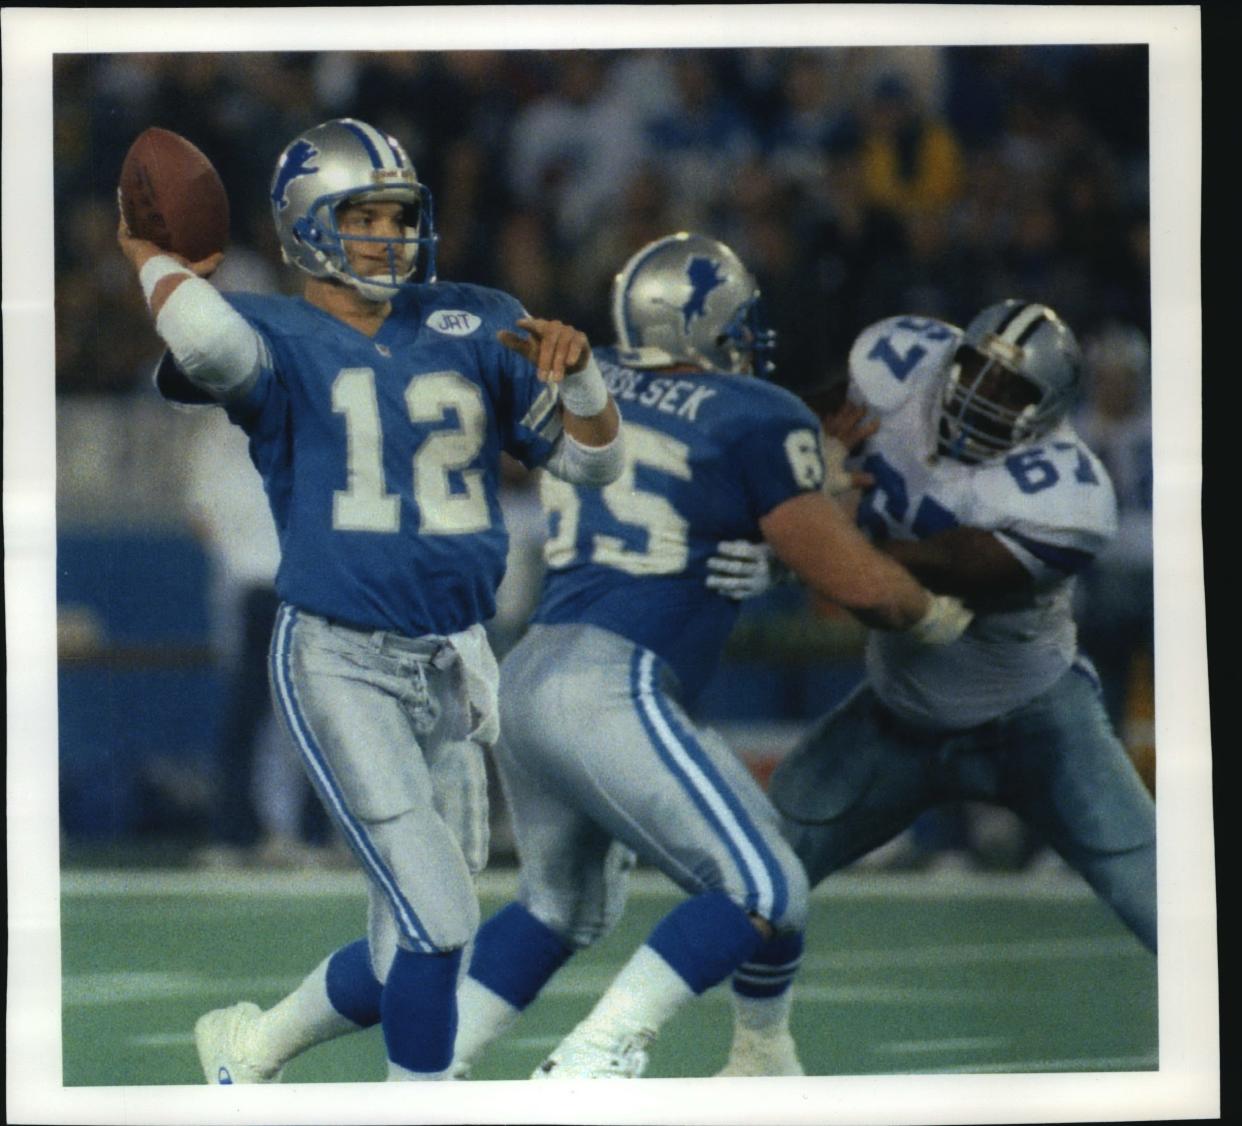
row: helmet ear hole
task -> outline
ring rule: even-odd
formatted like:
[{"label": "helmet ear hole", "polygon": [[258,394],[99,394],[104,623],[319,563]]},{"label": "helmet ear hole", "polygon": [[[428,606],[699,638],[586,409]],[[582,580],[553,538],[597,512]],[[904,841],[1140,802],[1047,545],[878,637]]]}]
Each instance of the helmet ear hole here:
[{"label": "helmet ear hole", "polygon": [[296,220],[292,225],[291,231],[293,236],[298,242],[312,246],[317,247],[322,240],[323,234],[319,226],[310,217],[303,217]]}]

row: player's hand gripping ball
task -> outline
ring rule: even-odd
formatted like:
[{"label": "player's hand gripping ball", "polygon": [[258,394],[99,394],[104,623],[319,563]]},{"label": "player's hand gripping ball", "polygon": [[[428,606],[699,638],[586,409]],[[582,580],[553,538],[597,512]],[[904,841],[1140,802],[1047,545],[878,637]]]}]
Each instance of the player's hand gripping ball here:
[{"label": "player's hand gripping ball", "polygon": [[229,204],[223,184],[211,162],[198,148],[176,133],[154,126],[142,132],[129,149],[122,165],[119,196],[122,215],[131,234],[185,258],[189,262],[198,262],[224,250],[229,234]]}]

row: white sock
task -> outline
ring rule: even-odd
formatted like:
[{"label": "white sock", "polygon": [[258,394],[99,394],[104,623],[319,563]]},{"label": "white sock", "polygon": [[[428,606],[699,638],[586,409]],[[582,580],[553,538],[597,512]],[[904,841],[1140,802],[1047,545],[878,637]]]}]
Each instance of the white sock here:
[{"label": "white sock", "polygon": [[579,1027],[625,1032],[653,1034],[688,1001],[696,995],[680,975],[651,947],[644,944],[635,953],[623,968],[595,1007]]},{"label": "white sock", "polygon": [[778,1033],[789,1028],[793,991],[791,987],[775,997],[759,998],[744,996],[731,990],[735,1032],[770,1034]]},{"label": "white sock", "polygon": [[452,1079],[451,1068],[436,1072],[422,1073],[410,1071],[389,1060],[387,1064],[388,1069],[386,1081],[391,1082],[434,1081],[448,1081]]},{"label": "white sock", "polygon": [[310,1047],[360,1029],[358,1025],[335,1009],[328,998],[325,980],[330,957],[324,959],[303,981],[295,991],[261,1014],[259,1021],[260,1044],[272,1063],[281,1066]]},{"label": "white sock", "polygon": [[470,1065],[482,1050],[514,1024],[520,1014],[520,1010],[473,978],[467,975],[460,981],[457,994],[458,1024],[453,1063],[454,1069]]}]

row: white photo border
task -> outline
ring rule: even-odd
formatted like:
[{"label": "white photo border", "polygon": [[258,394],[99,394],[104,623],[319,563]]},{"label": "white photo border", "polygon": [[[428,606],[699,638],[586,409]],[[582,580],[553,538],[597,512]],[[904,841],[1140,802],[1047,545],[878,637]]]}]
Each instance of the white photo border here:
[{"label": "white photo border", "polygon": [[[28,1122],[196,1123],[489,1122],[828,1123],[1134,1121],[1218,1116],[1220,1078],[1215,887],[1199,490],[1201,485],[1199,204],[1201,155],[1200,20],[1195,6],[768,5],[393,7],[270,9],[3,9],[4,499],[8,663],[9,967],[7,1072],[9,1120]],[[1156,743],[1176,750],[1159,762],[1160,941],[1159,974],[1160,1066],[1157,1072],[1102,1074],[812,1078],[793,1080],[652,1080],[608,1089],[606,1101],[574,1084],[369,1085],[362,1100],[356,1086],[65,1088],[61,1085],[56,701],[55,438],[52,216],[52,56],[59,53],[279,50],[284,51],[576,47],[953,45],[977,43],[1148,43],[1151,81],[1152,342],[1156,536]]]}]

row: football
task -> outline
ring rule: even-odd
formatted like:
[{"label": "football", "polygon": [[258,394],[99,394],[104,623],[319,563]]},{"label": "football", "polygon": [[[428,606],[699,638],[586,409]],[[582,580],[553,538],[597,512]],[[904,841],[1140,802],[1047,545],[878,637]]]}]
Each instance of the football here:
[{"label": "football", "polygon": [[225,249],[229,231],[229,204],[223,184],[211,161],[193,144],[175,132],[152,126],[137,137],[124,158],[120,179],[120,201],[123,217],[131,232],[195,263]]}]

